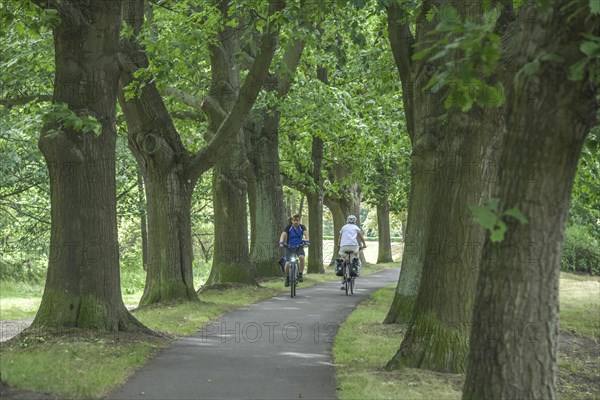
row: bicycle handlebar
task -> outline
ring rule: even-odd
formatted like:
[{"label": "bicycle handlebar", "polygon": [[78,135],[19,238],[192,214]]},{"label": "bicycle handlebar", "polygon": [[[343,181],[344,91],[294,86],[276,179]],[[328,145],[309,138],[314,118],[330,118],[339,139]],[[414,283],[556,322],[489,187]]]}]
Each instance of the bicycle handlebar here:
[{"label": "bicycle handlebar", "polygon": [[282,242],[278,242],[277,244],[282,245],[287,248],[293,249],[297,249],[303,247],[309,247],[309,242],[307,241],[303,241],[302,244],[295,246],[290,246],[286,243]]}]

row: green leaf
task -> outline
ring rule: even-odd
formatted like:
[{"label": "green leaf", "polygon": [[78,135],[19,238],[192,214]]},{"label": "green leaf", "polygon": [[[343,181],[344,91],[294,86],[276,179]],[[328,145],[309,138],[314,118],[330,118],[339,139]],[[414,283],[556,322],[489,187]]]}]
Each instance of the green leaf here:
[{"label": "green leaf", "polygon": [[521,223],[523,224],[527,224],[528,222],[527,218],[525,217],[517,207],[514,207],[506,211],[502,214],[505,215],[510,216],[516,219]]},{"label": "green leaf", "polygon": [[540,60],[536,58],[536,59],[530,62],[523,67],[523,71],[525,75],[530,76],[534,74],[539,70],[540,66]]},{"label": "green leaf", "polygon": [[494,213],[491,209],[486,206],[469,206],[470,210],[474,216],[477,223],[486,229],[493,230],[500,220],[499,219],[496,213]]},{"label": "green leaf", "polygon": [[499,220],[497,225],[491,230],[490,240],[495,243],[504,241],[503,240],[506,232],[506,225],[503,221]]},{"label": "green leaf", "polygon": [[599,55],[600,53],[600,43],[593,41],[584,41],[580,46],[580,50],[590,58],[592,58]]},{"label": "green leaf", "polygon": [[590,12],[593,14],[600,14],[600,1],[598,0],[589,0]]},{"label": "green leaf", "polygon": [[588,58],[584,58],[579,61],[571,66],[569,70],[568,79],[572,81],[578,81],[583,79],[584,78],[585,68],[588,62]]},{"label": "green leaf", "polygon": [[547,53],[540,57],[541,62],[542,61],[547,61],[559,63],[563,63],[565,58],[560,55],[552,53]]}]

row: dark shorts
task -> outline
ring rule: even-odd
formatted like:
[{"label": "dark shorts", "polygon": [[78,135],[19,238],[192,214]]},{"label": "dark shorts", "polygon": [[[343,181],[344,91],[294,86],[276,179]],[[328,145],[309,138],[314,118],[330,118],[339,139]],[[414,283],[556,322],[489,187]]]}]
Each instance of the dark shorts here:
[{"label": "dark shorts", "polygon": [[[299,256],[305,256],[305,254],[304,247],[299,247],[301,248],[296,249],[295,253]],[[292,254],[292,250],[290,248],[286,248],[286,260],[289,260]]]}]

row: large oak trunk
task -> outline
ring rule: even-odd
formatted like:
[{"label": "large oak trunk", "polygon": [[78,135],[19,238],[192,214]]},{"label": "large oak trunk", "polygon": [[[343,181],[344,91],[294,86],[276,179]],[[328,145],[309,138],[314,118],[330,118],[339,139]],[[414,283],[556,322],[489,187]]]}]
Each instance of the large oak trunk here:
[{"label": "large oak trunk", "polygon": [[[212,188],[214,211],[214,249],[213,262],[207,285],[227,283],[255,283],[249,254],[247,201],[248,195],[248,171],[249,163],[245,156],[243,130],[239,129],[227,144],[228,148],[227,154],[220,158],[213,170]],[[210,95],[226,113],[231,113],[240,91],[240,71],[241,67],[237,54],[240,50],[239,33],[231,27],[226,27],[217,34],[219,42],[210,46],[212,80]],[[216,132],[222,123],[222,119],[210,114],[209,130]],[[220,4],[224,17],[228,12],[228,6],[224,3]]]},{"label": "large oak trunk", "polygon": [[[577,50],[586,28],[597,35],[600,24],[597,17],[588,18],[587,12],[574,13],[567,5],[568,1],[559,1],[546,10],[541,10],[536,1],[526,5],[515,32],[510,32],[515,39],[512,47],[507,49],[515,60],[525,63],[536,55],[551,52],[565,58],[563,63],[544,63],[532,77],[522,73],[505,84],[512,89],[509,98],[507,139],[499,164],[498,182],[493,194],[500,200],[500,210],[517,207],[529,221],[524,225],[509,217],[505,218],[508,228],[504,240],[498,244],[486,239],[483,251],[471,333],[470,354],[463,399],[495,398],[556,399],[557,348],[558,344],[558,293],[561,249],[571,190],[578,159],[585,136],[596,122],[597,105],[592,87],[584,81],[568,81],[568,68],[584,56]],[[522,65],[513,66],[517,71]]]},{"label": "large oak trunk", "polygon": [[[122,38],[120,59],[121,71],[120,80],[119,101],[126,119],[128,130],[128,146],[135,157],[144,179],[147,207],[147,234],[148,238],[146,283],[143,296],[140,301],[141,306],[162,302],[193,301],[198,300],[193,284],[193,272],[192,268],[193,254],[191,230],[191,197],[197,179],[188,175],[188,166],[191,158],[182,143],[154,82],[147,82],[139,97],[126,100],[123,88],[134,81],[134,72],[140,69],[148,68],[149,63],[143,50],[138,43],[130,38]],[[125,21],[139,32],[144,16],[143,0],[127,2],[125,9]]]},{"label": "large oak trunk", "polygon": [[[469,205],[481,205],[489,198],[495,165],[494,158],[496,149],[493,129],[481,129],[484,113],[480,109],[469,113],[469,124],[465,124],[463,115],[451,114],[445,134],[436,150],[436,162],[429,191],[426,197],[430,198],[428,219],[432,225],[427,234],[421,281],[409,327],[397,355],[388,363],[388,368],[403,366],[417,367],[446,372],[464,372],[466,368],[468,341],[478,264],[483,243],[484,231],[473,220]],[[472,121],[480,121],[479,125]]]},{"label": "large oak trunk", "polygon": [[[115,60],[120,28],[121,1],[92,0],[83,5],[77,1],[64,1],[57,7],[61,21],[54,30],[56,71],[53,103],[66,103],[71,111],[81,116],[91,115],[101,123],[100,135],[78,131],[61,125],[60,121],[44,126],[38,143],[48,165],[50,177],[51,207],[51,238],[47,280],[41,304],[32,326],[54,328],[74,327],[104,331],[124,331],[144,327],[129,314],[122,301],[120,285],[116,208],[115,153],[116,134],[115,123],[117,88],[119,73]],[[52,127],[60,132],[51,136],[48,131]]]},{"label": "large oak trunk", "polygon": [[280,276],[280,271],[277,262],[280,257],[280,253],[276,243],[283,228],[286,224],[284,213],[283,189],[281,180],[278,149],[279,137],[278,139],[279,112],[271,109],[266,109],[261,112],[262,120],[254,124],[247,136],[249,136],[249,144],[247,154],[252,170],[248,189],[251,220],[251,242],[250,257],[256,275],[261,277]]},{"label": "large oak trunk", "polygon": [[390,229],[390,209],[388,199],[385,198],[378,201],[377,208],[378,236],[378,254],[377,263],[387,263],[393,261],[391,244]]},{"label": "large oak trunk", "polygon": [[234,283],[255,284],[249,256],[249,251],[247,221],[248,216],[246,203],[247,193],[246,171],[238,164],[244,157],[243,142],[240,134],[236,143],[230,144],[229,153],[213,170],[214,231],[215,233],[213,263],[210,275],[207,281],[207,285],[226,283]]},{"label": "large oak trunk", "polygon": [[310,240],[309,255],[307,261],[307,268],[309,273],[325,273],[324,267],[323,238],[323,196],[319,193],[308,193],[307,198],[309,213],[309,232]]},{"label": "large oak trunk", "polygon": [[408,203],[407,219],[404,240],[404,248],[401,265],[401,270],[393,301],[383,323],[408,323],[412,315],[419,287],[423,265],[423,260],[425,252],[425,244],[429,218],[429,206],[430,202],[429,191],[432,174],[432,159],[421,156],[413,150],[411,161],[411,182]]}]

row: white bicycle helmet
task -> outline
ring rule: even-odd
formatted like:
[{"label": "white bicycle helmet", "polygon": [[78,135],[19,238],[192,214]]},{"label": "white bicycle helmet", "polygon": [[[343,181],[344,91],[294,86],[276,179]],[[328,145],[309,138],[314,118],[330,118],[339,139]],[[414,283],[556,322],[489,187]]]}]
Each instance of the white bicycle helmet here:
[{"label": "white bicycle helmet", "polygon": [[355,224],[356,222],[356,216],[352,215],[349,215],[347,218],[347,223]]}]

